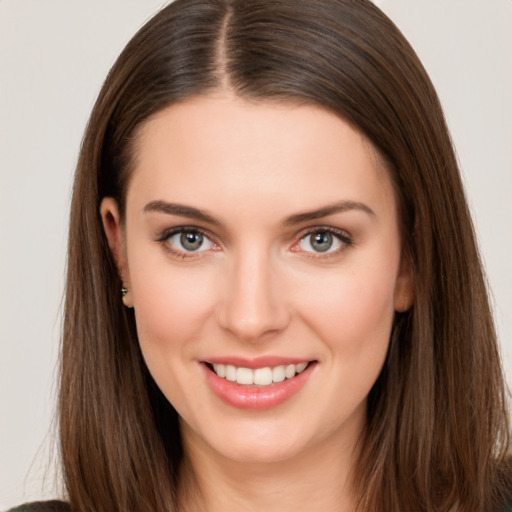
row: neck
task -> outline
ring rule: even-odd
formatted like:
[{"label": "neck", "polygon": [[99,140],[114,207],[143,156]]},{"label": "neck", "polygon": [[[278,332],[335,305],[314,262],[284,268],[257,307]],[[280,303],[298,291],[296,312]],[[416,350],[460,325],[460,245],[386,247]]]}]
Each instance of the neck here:
[{"label": "neck", "polygon": [[355,442],[348,445],[333,446],[332,440],[320,444],[287,460],[252,463],[245,461],[236,461],[224,458],[215,453],[192,433],[188,432],[184,437],[190,442],[185,442],[185,458],[181,469],[179,494],[180,512],[252,512],[264,510],[268,512],[293,512],[300,510],[331,512],[354,512],[355,507],[351,484],[352,472],[356,458]]}]

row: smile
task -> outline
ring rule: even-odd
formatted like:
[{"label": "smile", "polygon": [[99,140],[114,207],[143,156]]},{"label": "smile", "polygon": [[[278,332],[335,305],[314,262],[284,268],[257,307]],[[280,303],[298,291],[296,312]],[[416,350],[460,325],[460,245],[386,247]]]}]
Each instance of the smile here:
[{"label": "smile", "polygon": [[266,367],[253,369],[242,367],[237,367],[233,365],[213,364],[210,366],[217,376],[225,379],[230,382],[235,382],[240,385],[245,385],[268,386],[285,381],[286,379],[290,379],[303,372],[308,366],[309,362],[303,362],[297,364],[281,365],[273,367]]},{"label": "smile", "polygon": [[235,360],[221,362],[217,360],[211,362],[203,361],[202,367],[208,384],[214,394],[227,404],[236,408],[262,411],[282,404],[292,398],[307,382],[318,365],[318,361],[302,361],[298,360],[293,362],[273,359],[259,362],[246,362],[241,360],[238,364]]}]

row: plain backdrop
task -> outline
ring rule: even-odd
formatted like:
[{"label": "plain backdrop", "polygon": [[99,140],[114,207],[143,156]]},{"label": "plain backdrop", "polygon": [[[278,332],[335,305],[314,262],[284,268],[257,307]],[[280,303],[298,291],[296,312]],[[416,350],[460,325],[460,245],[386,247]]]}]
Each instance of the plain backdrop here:
[{"label": "plain backdrop", "polygon": [[[53,467],[48,460],[54,440],[51,430],[55,391],[55,374],[61,318],[60,312],[65,264],[67,217],[72,176],[82,135],[91,107],[108,70],[133,33],[166,2],[154,0],[0,0],[0,510],[25,500],[55,496]],[[494,311],[509,381],[512,376],[512,98],[512,0],[383,0],[375,2],[396,22],[417,51],[439,92],[457,149],[494,300]]]}]

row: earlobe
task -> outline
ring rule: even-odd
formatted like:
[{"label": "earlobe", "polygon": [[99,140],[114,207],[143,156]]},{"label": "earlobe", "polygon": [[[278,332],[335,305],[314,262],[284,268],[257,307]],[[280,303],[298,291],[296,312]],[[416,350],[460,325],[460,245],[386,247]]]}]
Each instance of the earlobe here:
[{"label": "earlobe", "polygon": [[133,307],[132,298],[130,291],[131,287],[130,279],[126,257],[121,219],[119,212],[119,207],[117,201],[111,197],[106,197],[101,201],[100,211],[103,227],[108,243],[111,252],[118,270],[120,278],[122,282],[122,289],[119,291],[122,296],[123,303],[128,307]]}]

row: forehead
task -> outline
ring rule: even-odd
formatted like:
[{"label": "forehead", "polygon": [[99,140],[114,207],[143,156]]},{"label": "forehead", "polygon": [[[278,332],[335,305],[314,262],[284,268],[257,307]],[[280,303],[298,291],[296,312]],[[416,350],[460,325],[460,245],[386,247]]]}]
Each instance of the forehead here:
[{"label": "forehead", "polygon": [[[388,174],[377,152],[366,138],[338,116],[318,106],[263,102],[250,102],[236,97],[215,95],[195,97],[169,107],[152,117],[139,131],[135,148],[134,170],[128,190],[127,203],[135,201],[140,204],[156,199],[177,200],[194,204],[199,201],[202,207],[221,205],[226,208],[231,204],[248,206],[258,202],[278,204],[297,210],[342,200],[354,200],[378,203],[394,201],[392,187]],[[389,204],[381,205],[389,209]]]}]

